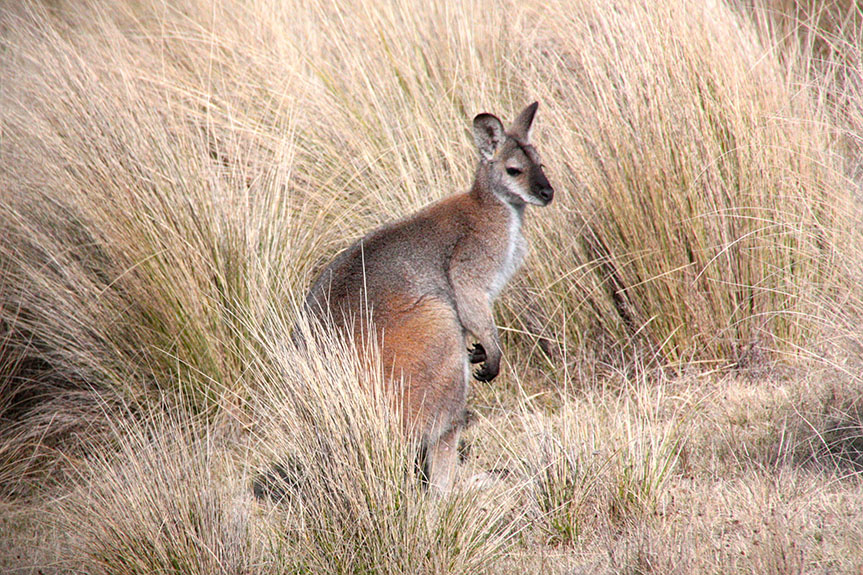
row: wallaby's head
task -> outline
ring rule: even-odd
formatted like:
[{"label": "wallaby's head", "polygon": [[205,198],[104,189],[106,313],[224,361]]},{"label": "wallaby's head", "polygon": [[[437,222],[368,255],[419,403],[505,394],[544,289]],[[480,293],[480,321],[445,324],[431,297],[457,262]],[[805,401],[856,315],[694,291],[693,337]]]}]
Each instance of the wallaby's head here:
[{"label": "wallaby's head", "polygon": [[474,139],[480,154],[480,162],[487,166],[490,187],[501,199],[513,205],[522,205],[526,203],[543,206],[552,201],[554,191],[544,173],[542,163],[538,154],[529,141],[532,123],[538,106],[538,101],[526,106],[507,131],[496,116],[485,113],[477,115],[473,122]]}]

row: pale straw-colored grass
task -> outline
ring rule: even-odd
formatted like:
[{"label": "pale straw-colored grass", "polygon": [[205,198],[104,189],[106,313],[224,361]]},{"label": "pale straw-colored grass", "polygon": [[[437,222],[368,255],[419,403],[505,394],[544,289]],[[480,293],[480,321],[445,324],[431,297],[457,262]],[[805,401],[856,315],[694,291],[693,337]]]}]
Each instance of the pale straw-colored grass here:
[{"label": "pale straw-colored grass", "polygon": [[[852,571],[861,561],[857,516],[841,512],[859,500],[860,263],[861,73],[859,10],[850,2],[812,11],[801,2],[555,1],[530,6],[506,0],[465,2],[236,0],[0,2],[0,483],[15,525],[0,567],[30,570],[222,572],[579,572]],[[365,231],[469,185],[475,160],[469,129],[471,116],[486,110],[506,119],[534,98],[541,102],[534,139],[557,193],[551,207],[529,211],[525,222],[533,253],[498,309],[507,360],[502,378],[472,396],[476,418],[464,475],[502,465],[509,471],[485,477],[482,495],[463,484],[450,499],[432,501],[415,483],[410,442],[392,427],[391,403],[367,392],[380,382],[357,365],[344,341],[301,352],[290,345],[297,304],[315,271]],[[283,503],[251,500],[255,479],[275,466],[289,473]],[[54,520],[58,516],[77,526],[72,548]],[[48,540],[40,551],[27,551],[31,541]]]}]

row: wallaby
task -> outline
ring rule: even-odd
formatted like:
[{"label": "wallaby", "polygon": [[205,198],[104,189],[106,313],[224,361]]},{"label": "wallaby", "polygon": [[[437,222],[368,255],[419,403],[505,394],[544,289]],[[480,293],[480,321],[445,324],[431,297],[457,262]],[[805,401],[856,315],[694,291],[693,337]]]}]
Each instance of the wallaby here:
[{"label": "wallaby", "polygon": [[[498,375],[502,352],[492,310],[493,301],[523,261],[527,248],[521,229],[526,204],[546,206],[555,194],[543,170],[543,165],[529,138],[538,103],[527,105],[507,131],[496,116],[484,112],[473,119],[473,135],[480,157],[472,189],[432,204],[407,217],[374,230],[337,256],[314,282],[304,303],[311,316],[331,323],[362,341],[373,332],[390,382],[399,384],[405,429],[419,440],[424,461],[423,472],[431,488],[441,493],[449,490],[456,462],[459,434],[464,424],[470,370],[468,362],[482,365],[472,373],[477,380],[489,381]],[[474,346],[466,348],[470,337]]]}]

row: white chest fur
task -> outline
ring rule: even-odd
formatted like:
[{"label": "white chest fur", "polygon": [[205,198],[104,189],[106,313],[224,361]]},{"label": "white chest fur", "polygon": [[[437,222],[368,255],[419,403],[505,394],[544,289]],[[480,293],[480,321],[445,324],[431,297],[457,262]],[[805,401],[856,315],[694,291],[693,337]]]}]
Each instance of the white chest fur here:
[{"label": "white chest fur", "polygon": [[527,244],[521,232],[523,212],[509,205],[510,211],[508,225],[508,239],[500,267],[489,288],[489,294],[493,298],[498,295],[521,265],[527,252]]}]

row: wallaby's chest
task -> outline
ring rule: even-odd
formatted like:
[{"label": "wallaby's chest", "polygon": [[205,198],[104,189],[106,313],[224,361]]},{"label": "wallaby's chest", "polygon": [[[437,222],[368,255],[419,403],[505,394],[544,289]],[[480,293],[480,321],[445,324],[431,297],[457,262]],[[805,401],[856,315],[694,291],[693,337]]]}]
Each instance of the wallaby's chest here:
[{"label": "wallaby's chest", "polygon": [[512,208],[507,222],[506,239],[501,256],[500,264],[489,288],[489,292],[492,298],[498,295],[521,265],[527,252],[527,244],[522,233],[522,214]]}]

